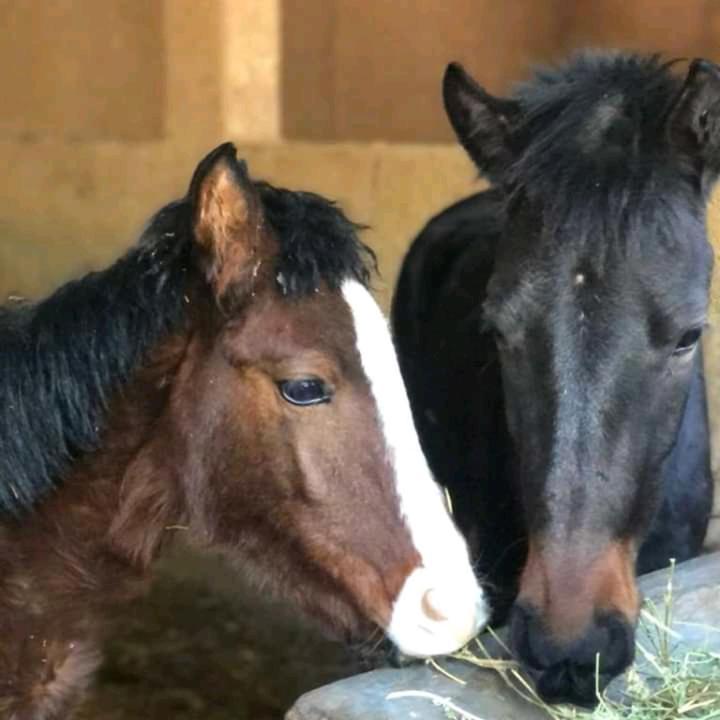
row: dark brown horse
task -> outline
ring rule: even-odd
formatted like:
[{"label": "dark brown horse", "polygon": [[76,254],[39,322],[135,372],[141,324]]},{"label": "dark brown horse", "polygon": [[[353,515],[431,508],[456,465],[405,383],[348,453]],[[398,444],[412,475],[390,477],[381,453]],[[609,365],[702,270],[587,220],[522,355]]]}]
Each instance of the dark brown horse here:
[{"label": "dark brown horse", "polygon": [[354,226],[333,205],[313,194],[292,192],[250,181],[232,146],[224,144],[198,165],[187,197],[160,210],[135,248],[110,268],[70,284],[39,304],[6,309],[0,315],[0,626],[0,715],[15,719],[64,717],[78,700],[99,662],[103,623],[116,603],[136,595],[165,542],[181,527],[193,542],[223,550],[259,583],[291,599],[342,637],[356,636],[379,624],[403,652],[420,656],[451,651],[470,639],[486,618],[485,604],[470,567],[465,544],[449,518],[421,451],[386,324],[367,288],[372,255],[357,239]]},{"label": "dark brown horse", "polygon": [[613,53],[582,53],[559,67],[541,70],[506,99],[491,96],[457,65],[449,66],[444,83],[445,107],[459,140],[494,187],[457,204],[432,219],[413,244],[403,266],[394,301],[394,326],[400,357],[422,441],[435,475],[451,490],[457,521],[471,542],[491,594],[496,621],[509,614],[511,646],[547,700],[594,703],[597,690],[632,662],[639,597],[633,577],[699,553],[711,512],[713,487],[701,339],[707,316],[713,255],[706,226],[706,199],[720,172],[720,66],[696,59],[684,76],[659,58]]}]

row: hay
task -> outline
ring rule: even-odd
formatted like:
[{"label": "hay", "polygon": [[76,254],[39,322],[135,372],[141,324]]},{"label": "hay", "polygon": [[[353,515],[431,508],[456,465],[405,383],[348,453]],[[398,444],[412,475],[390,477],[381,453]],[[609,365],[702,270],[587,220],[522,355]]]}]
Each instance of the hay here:
[{"label": "hay", "polygon": [[[530,704],[543,710],[551,720],[720,720],[720,653],[697,649],[673,654],[673,644],[680,637],[673,629],[673,582],[674,564],[671,565],[667,587],[660,607],[649,601],[643,606],[640,622],[644,630],[644,639],[636,642],[638,658],[644,660],[650,672],[641,670],[635,665],[625,674],[625,687],[619,699],[597,689],[598,705],[593,712],[566,705],[551,706],[545,703],[538,695],[515,661],[493,658],[478,638],[451,657],[482,669],[496,671],[510,689]],[[447,716],[463,720],[489,720],[470,708],[461,708],[449,698],[422,691],[403,691],[387,699],[412,696],[425,698],[444,709]],[[452,680],[465,684],[464,680],[455,677],[435,660],[429,660],[432,665]],[[498,644],[507,651],[503,641],[490,629],[490,633]],[[708,632],[718,632],[717,628],[707,628]]]},{"label": "hay", "polygon": [[[650,600],[646,600],[641,611],[640,623],[649,642],[649,648],[636,639],[636,652],[653,670],[652,674],[641,672],[635,664],[625,673],[625,688],[620,699],[610,698],[606,691],[600,691],[598,681],[599,655],[596,660],[596,691],[598,706],[593,712],[566,705],[548,705],[537,694],[532,684],[522,672],[517,661],[493,658],[478,638],[450,657],[482,669],[496,671],[511,690],[530,704],[543,710],[551,720],[720,720],[720,653],[703,650],[690,650],[677,657],[673,652],[672,641],[680,638],[673,628],[673,586],[675,561],[671,559],[666,588],[660,608]],[[451,699],[423,691],[406,691],[391,694],[390,700],[409,696],[424,697],[445,709],[447,716],[461,720],[482,720],[478,715],[453,703]],[[431,657],[427,662],[455,682],[465,685],[466,681],[456,677]],[[510,651],[492,628],[488,628],[489,635],[510,655]],[[447,509],[453,515],[452,499],[447,488],[443,488]],[[720,628],[707,627],[707,632],[720,632]]]}]

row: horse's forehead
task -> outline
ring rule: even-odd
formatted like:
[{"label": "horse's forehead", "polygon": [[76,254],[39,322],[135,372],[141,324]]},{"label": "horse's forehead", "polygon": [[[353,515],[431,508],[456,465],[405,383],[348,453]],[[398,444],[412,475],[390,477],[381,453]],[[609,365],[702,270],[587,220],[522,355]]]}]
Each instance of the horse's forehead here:
[{"label": "horse's forehead", "polygon": [[559,289],[574,289],[572,294],[581,297],[592,285],[596,294],[621,292],[626,288],[631,291],[650,287],[662,279],[666,293],[676,287],[680,290],[688,284],[702,284],[703,274],[709,273],[712,257],[708,250],[707,234],[702,216],[694,217],[686,212],[660,214],[649,221],[637,220],[631,229],[607,233],[600,224],[575,232],[571,225],[560,235],[549,233],[528,233],[513,243],[499,244],[496,256],[496,272],[492,281],[510,293],[530,289],[535,294],[545,291],[550,296],[557,298]]},{"label": "horse's forehead", "polygon": [[618,252],[607,253],[602,257],[590,247],[581,250],[556,247],[553,251],[514,258],[502,264],[491,280],[487,302],[484,307],[495,324],[511,334],[531,327],[554,327],[553,331],[574,336],[582,331],[584,337],[596,339],[598,330],[608,340],[612,337],[620,340],[632,327],[643,332],[650,325],[670,328],[701,323],[707,310],[709,281],[712,265],[710,253],[676,253],[663,249],[646,257]]},{"label": "horse's forehead", "polygon": [[323,287],[315,293],[293,298],[282,297],[273,291],[246,311],[246,317],[241,325],[243,342],[254,344],[260,349],[272,344],[274,350],[280,354],[288,355],[307,350],[317,350],[342,358],[355,354],[355,340],[353,316],[342,296],[341,292]]}]

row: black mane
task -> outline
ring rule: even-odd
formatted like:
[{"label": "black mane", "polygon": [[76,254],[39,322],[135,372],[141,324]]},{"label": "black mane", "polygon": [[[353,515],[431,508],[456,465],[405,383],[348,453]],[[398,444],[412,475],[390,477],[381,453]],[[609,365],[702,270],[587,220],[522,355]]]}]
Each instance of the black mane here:
[{"label": "black mane", "polygon": [[[185,299],[189,281],[196,272],[188,200],[181,200],[165,207],[151,220],[136,246],[109,268],[65,285],[40,303],[0,307],[0,514],[17,514],[30,507],[63,478],[74,459],[97,448],[111,395],[129,379],[153,346],[183,326]],[[276,271],[279,293],[290,296],[310,293],[322,282],[336,289],[345,278],[353,278],[367,285],[375,262],[373,252],[359,241],[356,227],[337,207],[317,195],[277,189],[266,183],[256,183],[269,221],[281,244]]]},{"label": "black mane", "polygon": [[357,233],[362,227],[349,220],[335,204],[316,194],[276,188],[264,182],[256,182],[255,186],[261,196],[266,218],[280,240],[280,256],[277,261],[276,274],[278,284],[284,295],[301,295],[311,293],[323,282],[333,289],[338,289],[344,279],[353,278],[367,287],[376,265],[375,255],[371,249],[359,241]]},{"label": "black mane", "polygon": [[505,176],[510,188],[536,202],[550,231],[557,232],[564,226],[576,232],[585,228],[598,230],[598,221],[613,235],[621,236],[623,224],[641,202],[667,194],[669,187],[678,188],[685,182],[688,198],[693,193],[693,171],[672,149],[668,139],[667,118],[682,88],[682,79],[672,72],[673,62],[663,62],[660,57],[618,53],[582,52],[559,68],[539,69],[531,80],[518,86],[512,97],[520,106],[519,118],[511,132],[520,154]]}]

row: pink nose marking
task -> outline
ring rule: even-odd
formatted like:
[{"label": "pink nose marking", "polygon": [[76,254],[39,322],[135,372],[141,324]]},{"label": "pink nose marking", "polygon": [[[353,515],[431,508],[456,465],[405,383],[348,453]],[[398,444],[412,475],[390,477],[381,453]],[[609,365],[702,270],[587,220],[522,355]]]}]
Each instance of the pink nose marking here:
[{"label": "pink nose marking", "polygon": [[430,589],[423,594],[422,601],[422,611],[428,618],[436,622],[446,621],[448,618],[443,612],[438,609],[438,604],[437,591]]}]

